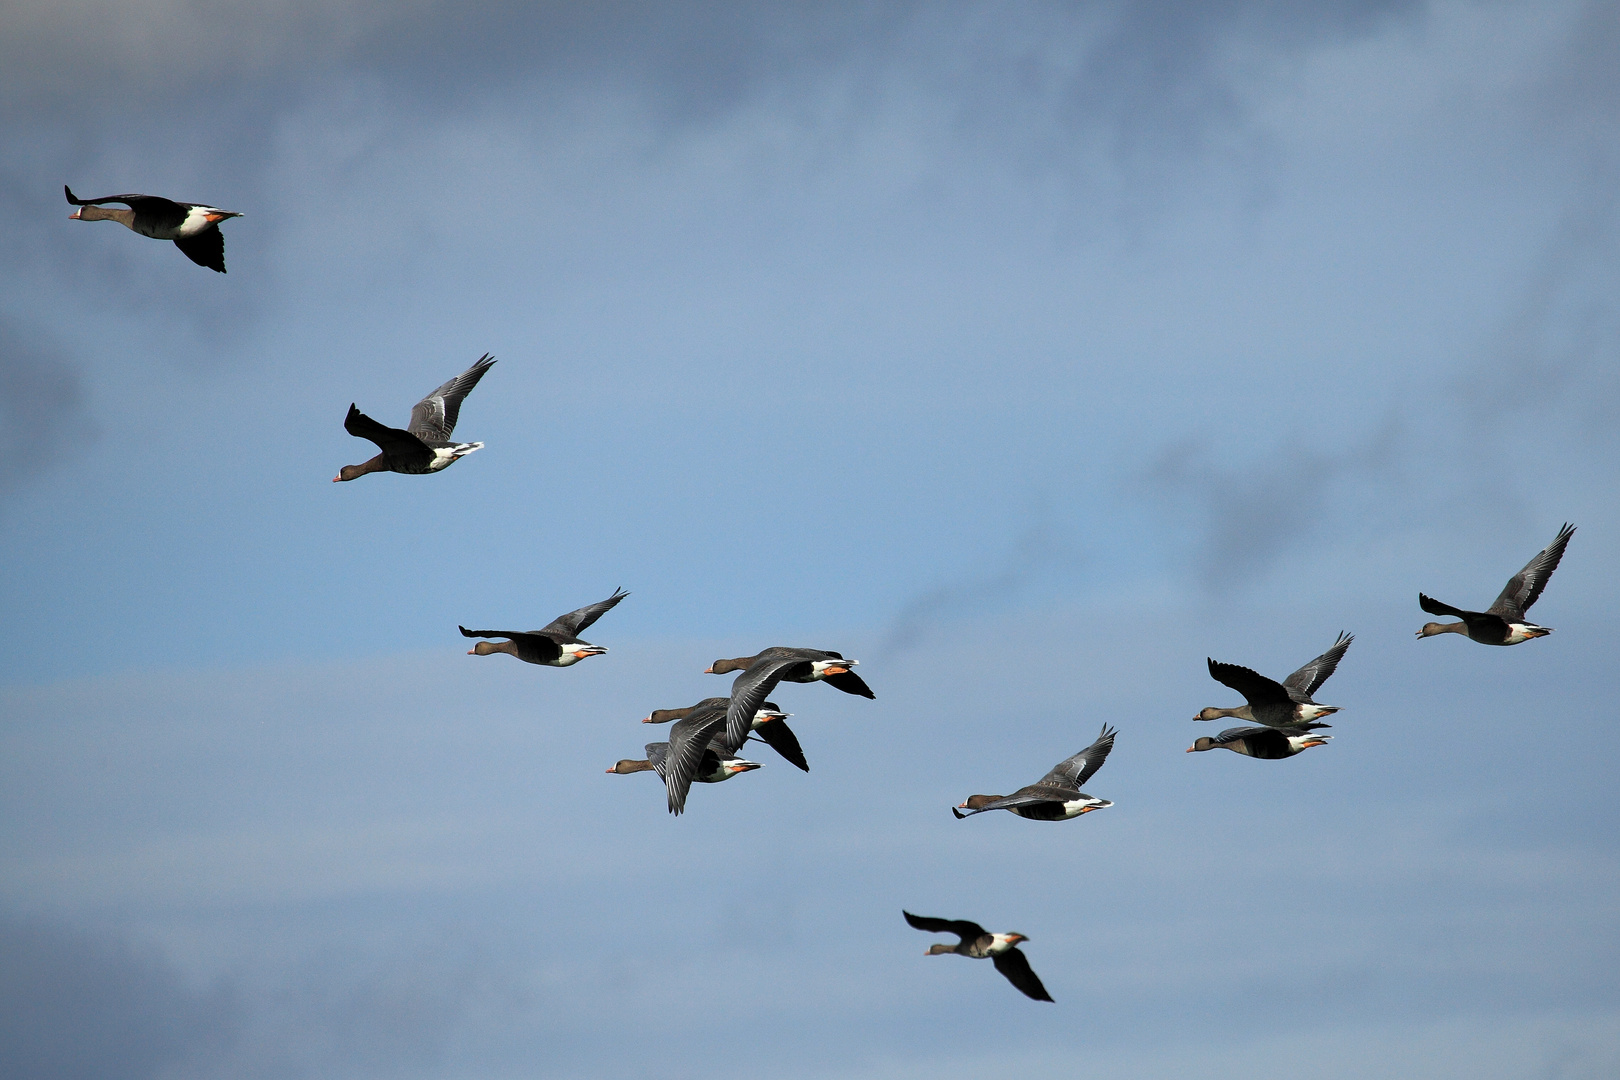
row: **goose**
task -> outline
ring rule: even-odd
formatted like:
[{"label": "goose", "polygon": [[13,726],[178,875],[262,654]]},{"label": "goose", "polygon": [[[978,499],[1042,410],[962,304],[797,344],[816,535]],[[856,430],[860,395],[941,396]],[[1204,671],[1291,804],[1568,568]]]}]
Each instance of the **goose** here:
[{"label": "goose", "polygon": [[924,955],[955,954],[975,958],[990,958],[996,969],[1016,988],[1033,1000],[1049,1002],[1053,1000],[1031,968],[1027,959],[1015,946],[1030,939],[1019,933],[990,933],[974,922],[918,916],[903,910],[907,923],[914,928],[928,932],[956,934],[960,940],[956,946],[936,942]]},{"label": "goose", "polygon": [[1282,683],[1278,683],[1248,668],[1207,658],[1209,674],[1217,681],[1242,694],[1248,703],[1235,709],[1205,707],[1193,720],[1208,721],[1225,717],[1237,718],[1271,727],[1295,727],[1339,711],[1339,707],[1324,706],[1314,702],[1311,696],[1332,674],[1355,637],[1341,632],[1333,645],[1321,655],[1289,675]]},{"label": "goose", "polygon": [[463,636],[469,638],[493,637],[509,639],[495,642],[479,641],[467,655],[510,654],[527,663],[560,667],[570,666],[588,657],[606,653],[609,649],[582,641],[576,636],[630,594],[617,587],[614,594],[606,599],[560,616],[542,629],[524,632],[497,630],[470,630],[462,626],[457,626]]},{"label": "goose", "polygon": [[642,771],[656,771],[666,784],[669,813],[682,815],[692,782],[714,783],[721,782],[741,773],[762,768],[761,764],[737,758],[734,747],[718,737],[725,724],[725,712],[715,708],[704,715],[678,720],[671,726],[669,742],[647,744],[645,748],[648,758],[644,760],[622,759],[606,772],[622,775]]},{"label": "goose", "polygon": [[[133,231],[152,238],[172,241],[192,262],[225,274],[223,235],[218,226],[223,220],[244,215],[205,205],[176,202],[162,197],[134,194],[120,195],[91,200],[77,199],[69,186],[63,185],[67,201],[78,208],[69,219],[83,221],[112,220],[124,224]],[[128,209],[106,209],[104,203],[125,203]]]},{"label": "goose", "polygon": [[343,466],[333,482],[350,481],[368,473],[387,471],[409,474],[436,473],[446,468],[462,456],[482,448],[483,442],[461,443],[449,441],[459,417],[461,403],[496,360],[486,353],[466,371],[440,386],[413,407],[409,427],[403,430],[388,427],[365,415],[352,403],[343,425],[350,435],[375,442],[382,452],[360,465]]},{"label": "goose", "polygon": [[1112,806],[1112,802],[1085,794],[1080,789],[1103,764],[1113,747],[1116,731],[1105,723],[1098,738],[1087,748],[1057,764],[1037,783],[1021,788],[1009,796],[973,795],[951,811],[958,819],[991,810],[1006,809],[1018,816],[1034,820],[1068,820],[1092,811]]},{"label": "goose", "polygon": [[750,730],[754,714],[780,681],[805,682],[823,681],[844,692],[872,699],[876,697],[865,682],[850,669],[860,662],[846,659],[836,652],[800,648],[770,647],[751,657],[716,660],[705,673],[722,674],[742,670],[733,685],[728,716],[727,740],[738,746]]},{"label": "goose", "polygon": [[[802,770],[808,772],[808,765],[796,736],[784,721],[791,714],[781,711],[775,703],[767,701],[756,712],[751,730],[764,742],[776,750],[779,755]],[[712,697],[686,708],[655,710],[641,722],[659,724],[685,719],[708,710],[726,711],[730,698]]]},{"label": "goose", "polygon": [[1464,634],[1474,642],[1491,645],[1508,646],[1550,634],[1552,629],[1527,622],[1525,613],[1538,599],[1549,578],[1558,566],[1576,527],[1566,522],[1553,540],[1518,573],[1512,577],[1491,607],[1485,612],[1466,611],[1440,602],[1420,593],[1419,600],[1421,609],[1431,614],[1457,617],[1463,621],[1451,623],[1428,622],[1416,634],[1420,639],[1446,633]]},{"label": "goose", "polygon": [[1247,727],[1227,729],[1214,738],[1200,737],[1186,752],[1201,752],[1218,748],[1224,748],[1245,756],[1260,759],[1280,759],[1293,756],[1308,748],[1324,745],[1333,736],[1314,734],[1315,730],[1329,725],[1308,723],[1295,727]]}]

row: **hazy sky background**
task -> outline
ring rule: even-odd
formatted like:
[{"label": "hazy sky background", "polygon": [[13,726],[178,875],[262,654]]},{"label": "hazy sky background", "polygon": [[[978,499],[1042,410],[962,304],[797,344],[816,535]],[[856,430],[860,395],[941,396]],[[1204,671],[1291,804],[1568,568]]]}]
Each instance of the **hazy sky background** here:
[{"label": "hazy sky background", "polygon": [[[976,1077],[1062,1070],[1135,1077],[1598,1078],[1620,1073],[1619,889],[1612,630],[1620,549],[1620,8],[1596,3],[589,4],[17,2],[0,9],[0,191],[11,257],[0,264],[0,572],[9,632],[0,659],[0,1057],[36,1077]],[[695,795],[672,820],[655,779],[602,774],[656,735],[637,718],[727,689],[703,667],[775,643],[835,648],[860,658],[875,702],[805,685],[782,691],[813,771],[781,763]],[[1207,655],[1283,676],[1344,630],[1358,639],[1320,699],[1340,707],[1330,745],[1284,763],[1185,753],[1198,707],[1237,702],[1203,671]],[[387,423],[487,350],[500,360],[465,405],[456,435],[488,444],[443,476],[329,479],[375,451],[340,426],[350,401]],[[1558,633],[1510,650],[1414,639],[1417,591],[1479,607],[1568,519],[1581,527],[1534,616]],[[83,196],[144,191],[245,212],[227,225],[225,277],[114,225],[68,222],[63,182]],[[1120,726],[1117,751],[1087,789],[1117,805],[1066,825],[948,814],[968,793],[1011,791],[1091,740],[1104,721]],[[621,585],[633,594],[586,635],[613,651],[565,672],[467,655],[456,624],[538,626]],[[1018,930],[1056,1005],[1027,1002],[984,964],[933,957],[900,908]]]}]

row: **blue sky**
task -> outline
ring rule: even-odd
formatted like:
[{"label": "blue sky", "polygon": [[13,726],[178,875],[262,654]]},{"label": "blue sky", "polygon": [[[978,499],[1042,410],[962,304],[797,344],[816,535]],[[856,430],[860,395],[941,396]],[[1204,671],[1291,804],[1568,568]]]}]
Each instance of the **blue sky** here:
[{"label": "blue sky", "polygon": [[[1616,595],[1617,276],[1616,15],[1607,4],[675,5],[135,6],[20,4],[0,50],[0,169],[13,256],[0,270],[0,369],[9,470],[0,485],[7,648],[0,653],[0,996],[17,1004],[0,1048],[44,1076],[971,1076],[1075,1064],[1136,1076],[1314,1076],[1600,1077],[1620,1066],[1615,934],[1608,614]],[[652,736],[635,719],[724,689],[703,667],[775,643],[835,648],[860,658],[873,703],[810,686],[785,691],[812,773],[773,761],[666,818],[656,781],[601,773]],[[1199,706],[1236,703],[1203,672],[1206,655],[1285,675],[1344,630],[1358,639],[1321,699],[1340,706],[1331,745],[1284,763],[1185,753]],[[388,423],[486,350],[500,360],[465,404],[457,434],[488,446],[439,477],[329,478],[373,451],[341,430],[349,401]],[[1567,519],[1581,527],[1535,615],[1558,633],[1507,651],[1413,638],[1416,591],[1481,606]],[[113,225],[68,223],[61,183],[84,195],[140,190],[229,207],[225,277]],[[1120,726],[1118,751],[1088,789],[1117,805],[1067,825],[948,816],[952,802],[1030,782],[1107,723]],[[587,635],[613,651],[565,672],[467,656],[456,624],[538,626],[619,586],[633,594]],[[1015,929],[1058,1004],[1035,1008],[980,964],[931,958],[900,907]]]}]

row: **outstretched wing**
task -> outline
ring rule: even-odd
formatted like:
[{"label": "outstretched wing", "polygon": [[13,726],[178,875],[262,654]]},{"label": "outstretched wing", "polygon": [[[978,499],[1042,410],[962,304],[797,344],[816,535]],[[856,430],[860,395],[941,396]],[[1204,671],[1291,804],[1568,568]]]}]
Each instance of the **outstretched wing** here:
[{"label": "outstretched wing", "polygon": [[903,910],[903,914],[908,924],[917,929],[929,932],[950,933],[959,936],[963,942],[970,942],[985,935],[986,931],[976,923],[963,920],[949,920],[931,917],[918,916]]},{"label": "outstretched wing", "polygon": [[358,410],[352,402],[344,423],[345,430],[352,435],[374,442],[389,458],[404,461],[415,459],[421,462],[424,468],[433,459],[432,451],[415,436],[407,431],[391,428],[376,421]]},{"label": "outstretched wing", "polygon": [[1538,599],[1547,581],[1559,564],[1569,540],[1576,528],[1566,522],[1553,541],[1533,558],[1518,574],[1514,575],[1488,611],[1511,622],[1522,621],[1524,614]]},{"label": "outstretched wing", "polygon": [[424,441],[449,441],[457,422],[462,401],[496,360],[487,353],[466,371],[445,383],[424,398],[413,407],[408,431]]},{"label": "outstretched wing", "polygon": [[759,660],[738,675],[733,684],[728,711],[726,739],[733,745],[740,746],[750,730],[756,712],[779,682],[783,673],[793,665],[806,662],[802,657],[778,656],[773,658]]},{"label": "outstretched wing", "polygon": [[586,606],[561,616],[540,631],[547,634],[559,634],[570,638],[574,637],[587,628],[629,594],[621,589],[616,589],[613,595],[605,600]]},{"label": "outstretched wing", "polygon": [[808,772],[808,765],[796,736],[784,721],[779,718],[772,718],[761,723],[755,731],[759,737],[785,759],[802,770]]},{"label": "outstretched wing", "polygon": [[1288,702],[1292,700],[1285,686],[1248,668],[1207,658],[1210,675],[1217,681],[1240,693],[1252,706],[1271,702]]},{"label": "outstretched wing", "polygon": [[205,230],[189,238],[176,238],[173,243],[193,262],[221,273],[226,273],[224,262],[224,239],[222,231],[217,226]]},{"label": "outstretched wing", "polygon": [[1331,676],[1355,637],[1342,631],[1333,645],[1326,651],[1288,676],[1281,684],[1288,690],[1297,692],[1308,700],[1315,691]]},{"label": "outstretched wing", "polygon": [[1090,746],[1058,764],[1040,781],[1041,785],[1071,786],[1077,790],[1102,766],[1113,747],[1117,731],[1105,723],[1098,738]]},{"label": "outstretched wing", "polygon": [[[875,695],[861,677],[852,671],[839,674],[824,676],[822,681],[843,692],[875,700]],[[832,654],[835,658],[842,659],[836,654]]]},{"label": "outstretched wing", "polygon": [[952,807],[953,815],[958,819],[989,811],[1065,801],[1080,792],[1070,789],[1066,779],[1059,782],[1063,786],[1054,788],[1045,783],[1027,786],[1009,795],[998,798],[978,807],[964,810],[959,807]]},{"label": "outstretched wing", "polygon": [[1427,613],[1436,615],[1457,617],[1461,618],[1479,613],[1465,611],[1439,601],[1420,593],[1419,598],[1420,608]]},{"label": "outstretched wing", "polygon": [[709,748],[710,739],[725,725],[725,717],[717,713],[710,718],[694,723],[693,718],[675,722],[670,731],[668,758],[663,775],[667,786],[669,812],[678,815],[682,813],[692,783]]},{"label": "outstretched wing", "polygon": [[498,630],[471,630],[458,625],[461,634],[468,638],[504,638],[512,640],[524,651],[530,651],[542,661],[553,661],[559,658],[562,652],[561,646],[552,638],[540,632],[525,632]]},{"label": "outstretched wing", "polygon": [[993,953],[991,958],[997,970],[1025,995],[1035,1000],[1049,1002],[1053,1001],[1038,977],[1033,971],[1027,959],[1018,948],[1014,947],[998,953]]},{"label": "outstretched wing", "polygon": [[185,217],[192,204],[179,203],[162,197],[137,194],[118,195],[89,200],[83,200],[76,197],[68,186],[64,184],[64,191],[68,202],[74,206],[99,205],[111,202],[124,203],[139,214],[162,220],[165,225],[177,226]]}]

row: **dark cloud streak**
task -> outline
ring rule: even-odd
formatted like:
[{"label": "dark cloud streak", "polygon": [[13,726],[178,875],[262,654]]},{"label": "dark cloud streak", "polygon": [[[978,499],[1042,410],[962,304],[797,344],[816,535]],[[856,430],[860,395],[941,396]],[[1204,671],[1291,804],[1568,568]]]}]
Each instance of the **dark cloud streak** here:
[{"label": "dark cloud streak", "polygon": [[72,455],[74,444],[94,435],[87,413],[87,394],[74,367],[66,356],[4,316],[0,316],[0,450],[8,464],[0,479],[0,496],[6,495],[62,457]]},{"label": "dark cloud streak", "polygon": [[1164,449],[1143,477],[1148,492],[1169,506],[1174,517],[1192,520],[1198,540],[1194,563],[1199,581],[1212,595],[1227,596],[1267,573],[1286,554],[1308,540],[1330,520],[1337,522],[1347,515],[1342,508],[1350,488],[1359,483],[1374,482],[1382,494],[1398,474],[1404,452],[1402,423],[1392,415],[1363,443],[1336,451],[1319,450],[1295,438],[1284,443],[1261,462],[1231,468],[1214,463],[1201,443],[1187,441]]},{"label": "dark cloud streak", "polygon": [[216,1058],[234,1039],[235,1000],[224,984],[200,992],[187,986],[178,972],[155,952],[135,947],[122,940],[42,921],[0,916],[0,1059],[9,1075],[41,1080],[142,1080],[186,1074],[187,1067],[203,1059]]}]

